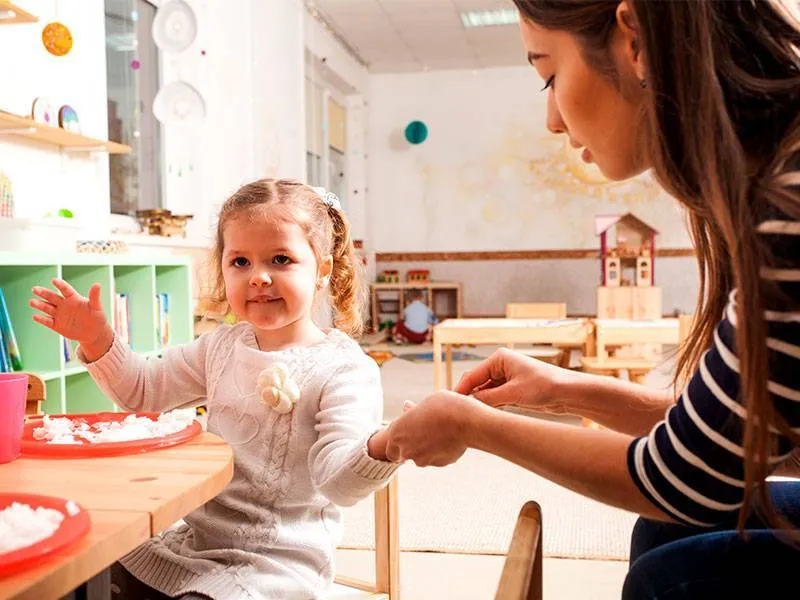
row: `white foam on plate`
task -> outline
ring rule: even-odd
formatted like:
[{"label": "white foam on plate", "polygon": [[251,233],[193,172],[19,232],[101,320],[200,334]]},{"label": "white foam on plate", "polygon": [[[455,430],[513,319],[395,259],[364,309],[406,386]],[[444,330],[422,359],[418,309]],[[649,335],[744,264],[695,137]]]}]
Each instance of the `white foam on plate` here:
[{"label": "white foam on plate", "polygon": [[123,421],[100,421],[91,426],[82,420],[65,417],[52,418],[46,415],[43,417],[42,426],[34,429],[33,435],[36,440],[43,440],[51,444],[81,444],[84,440],[90,443],[109,443],[130,441],[163,437],[180,431],[191,425],[195,418],[195,409],[178,409],[160,414],[157,420],[129,414]]}]

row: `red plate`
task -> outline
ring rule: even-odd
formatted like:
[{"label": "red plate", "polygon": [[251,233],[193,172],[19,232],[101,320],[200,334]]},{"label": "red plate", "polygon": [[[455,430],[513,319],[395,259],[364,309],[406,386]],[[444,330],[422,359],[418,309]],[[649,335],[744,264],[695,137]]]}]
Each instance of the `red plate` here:
[{"label": "red plate", "polygon": [[26,504],[34,508],[42,507],[57,510],[64,515],[64,519],[57,530],[51,536],[33,544],[5,553],[0,553],[0,577],[8,575],[37,565],[58,551],[72,544],[82,538],[90,530],[90,521],[88,513],[76,503],[79,512],[73,516],[66,509],[67,500],[60,498],[32,494],[12,493],[0,493],[0,511],[15,502]]},{"label": "red plate", "polygon": [[[80,444],[56,444],[48,443],[44,440],[36,440],[33,435],[34,429],[41,426],[41,418],[27,420],[24,426],[21,452],[23,456],[50,458],[80,458],[103,457],[142,453],[183,443],[202,433],[202,427],[197,420],[182,430],[166,436],[120,442],[91,443],[82,439]],[[65,417],[84,421],[90,425],[100,422],[121,421],[132,414],[157,420],[159,413],[149,412],[101,412],[88,414],[72,414],[50,415],[52,417]]]}]

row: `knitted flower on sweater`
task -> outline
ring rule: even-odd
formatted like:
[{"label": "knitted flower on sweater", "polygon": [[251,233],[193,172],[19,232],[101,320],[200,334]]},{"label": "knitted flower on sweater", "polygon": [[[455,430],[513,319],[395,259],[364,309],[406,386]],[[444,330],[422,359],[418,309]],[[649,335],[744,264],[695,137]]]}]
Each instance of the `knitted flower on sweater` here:
[{"label": "knitted flower on sweater", "polygon": [[257,379],[257,388],[260,399],[266,405],[280,414],[285,414],[291,411],[300,397],[300,390],[297,384],[290,378],[288,368],[284,363],[277,362],[262,370]]}]

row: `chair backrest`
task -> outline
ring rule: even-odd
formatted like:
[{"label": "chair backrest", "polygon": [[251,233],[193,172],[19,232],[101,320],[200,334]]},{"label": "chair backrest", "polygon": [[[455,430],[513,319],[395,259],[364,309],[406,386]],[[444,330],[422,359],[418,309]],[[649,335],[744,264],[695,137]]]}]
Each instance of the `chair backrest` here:
[{"label": "chair backrest", "polygon": [[38,376],[32,373],[27,373],[28,377],[28,385],[26,403],[26,415],[33,415],[41,413],[41,404],[46,398],[46,387],[44,381]]},{"label": "chair backrest", "polygon": [[525,503],[519,513],[494,600],[542,600],[542,518],[540,506],[536,502],[530,501]]},{"label": "chair backrest", "polygon": [[566,303],[508,303],[506,306],[506,318],[522,318],[533,319],[537,318],[548,319],[565,319],[567,315]]},{"label": "chair backrest", "polygon": [[692,327],[695,318],[695,314],[690,314],[686,315],[678,315],[679,331],[679,344],[681,344],[687,339]]}]

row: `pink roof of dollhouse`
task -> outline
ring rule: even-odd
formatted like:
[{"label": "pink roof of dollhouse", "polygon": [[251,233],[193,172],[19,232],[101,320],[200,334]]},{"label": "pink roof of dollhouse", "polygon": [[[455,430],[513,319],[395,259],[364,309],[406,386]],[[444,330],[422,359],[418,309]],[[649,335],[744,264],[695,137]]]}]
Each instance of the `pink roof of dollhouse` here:
[{"label": "pink roof of dollhouse", "polygon": [[629,212],[624,214],[614,215],[599,215],[595,217],[595,227],[596,235],[600,235],[619,222],[624,219],[628,219],[636,221],[641,226],[657,234],[660,232]]}]

